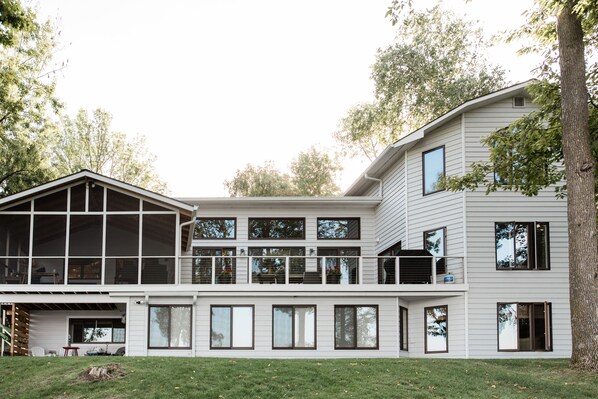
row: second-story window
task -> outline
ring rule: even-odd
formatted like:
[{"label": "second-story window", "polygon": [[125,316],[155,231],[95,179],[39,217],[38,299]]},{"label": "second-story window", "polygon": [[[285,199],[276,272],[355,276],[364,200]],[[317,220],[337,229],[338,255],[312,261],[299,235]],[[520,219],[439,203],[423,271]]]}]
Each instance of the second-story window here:
[{"label": "second-story window", "polygon": [[360,239],[360,218],[317,218],[317,239]]},{"label": "second-story window", "polygon": [[196,239],[236,239],[236,218],[199,218],[196,220],[193,238]]},{"label": "second-story window", "polygon": [[248,233],[249,239],[269,239],[274,240],[297,239],[305,239],[305,218],[249,218],[248,223],[249,224]]},{"label": "second-story window", "polygon": [[[433,255],[437,257],[444,257],[446,254],[446,227],[442,227],[434,230],[424,231],[424,248]],[[438,258],[436,261],[436,273],[441,274],[446,272],[446,258]]]},{"label": "second-story window", "polygon": [[549,242],[548,223],[544,222],[509,222],[507,223],[495,223],[496,268],[499,270],[511,270],[515,269],[532,270],[546,270],[550,269],[549,258]]},{"label": "second-story window", "polygon": [[445,148],[443,146],[427,151],[422,154],[423,194],[424,195],[442,191],[439,185],[445,174]]}]

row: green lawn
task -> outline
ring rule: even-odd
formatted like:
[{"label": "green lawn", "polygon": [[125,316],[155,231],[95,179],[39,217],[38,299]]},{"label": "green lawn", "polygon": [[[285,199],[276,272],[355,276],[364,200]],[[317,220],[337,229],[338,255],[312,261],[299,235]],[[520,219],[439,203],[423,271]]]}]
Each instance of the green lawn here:
[{"label": "green lawn", "polygon": [[[568,360],[485,360],[374,359],[322,360],[252,360],[248,359],[97,357],[61,358],[0,358],[0,398],[170,398],[174,397],[223,398],[311,398],[315,397],[398,398],[598,398],[598,375],[577,372],[568,369]],[[85,381],[78,376],[89,367],[118,362],[126,375],[119,378],[105,381]]]}]

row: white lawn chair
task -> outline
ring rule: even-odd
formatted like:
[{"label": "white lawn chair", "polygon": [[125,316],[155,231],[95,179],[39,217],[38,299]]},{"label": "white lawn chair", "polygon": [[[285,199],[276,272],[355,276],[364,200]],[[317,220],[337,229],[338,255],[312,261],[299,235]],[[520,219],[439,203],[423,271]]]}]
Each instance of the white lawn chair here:
[{"label": "white lawn chair", "polygon": [[45,356],[45,352],[44,348],[35,346],[37,347],[33,347],[29,350],[31,351],[31,355],[35,357],[41,357]]}]

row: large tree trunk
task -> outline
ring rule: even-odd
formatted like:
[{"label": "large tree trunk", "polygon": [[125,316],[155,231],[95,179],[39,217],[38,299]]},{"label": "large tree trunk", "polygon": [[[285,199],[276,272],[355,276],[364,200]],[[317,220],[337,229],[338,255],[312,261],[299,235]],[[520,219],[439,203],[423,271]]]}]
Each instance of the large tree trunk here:
[{"label": "large tree trunk", "polygon": [[557,18],[557,33],[558,37],[561,75],[561,96],[563,140],[563,149],[567,184],[568,204],[569,264],[572,341],[572,367],[588,370],[598,370],[598,287],[597,283],[598,261],[598,250],[595,195],[595,167],[592,155],[589,130],[588,99],[585,75],[583,33],[580,18],[571,11],[576,0],[568,2],[560,11]]}]

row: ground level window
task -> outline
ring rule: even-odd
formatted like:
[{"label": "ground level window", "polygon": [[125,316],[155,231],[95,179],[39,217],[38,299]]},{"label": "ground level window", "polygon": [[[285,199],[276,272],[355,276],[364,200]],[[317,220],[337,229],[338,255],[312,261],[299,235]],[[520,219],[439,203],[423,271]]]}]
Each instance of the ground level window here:
[{"label": "ground level window", "polygon": [[233,306],[225,306],[215,305],[211,307],[211,332],[210,349],[253,349],[254,345],[254,307],[249,305]]},{"label": "ground level window", "polygon": [[408,309],[401,306],[399,308],[400,314],[399,312],[400,344],[400,350],[408,351]]},{"label": "ground level window", "polygon": [[84,319],[79,318],[75,319],[69,319],[69,334],[73,344],[94,343],[125,343],[125,327],[120,318],[101,318],[97,319],[93,318],[86,318]]},{"label": "ground level window", "polygon": [[551,303],[543,303],[499,303],[497,312],[498,316],[498,351],[552,351]]},{"label": "ground level window", "polygon": [[191,349],[191,317],[192,313],[190,305],[155,305],[149,307],[149,342],[148,347],[151,349]]},{"label": "ground level window", "polygon": [[273,306],[273,349],[316,349],[316,306]]},{"label": "ground level window", "polygon": [[378,305],[369,306],[337,305],[335,308],[335,349],[378,349]]},{"label": "ground level window", "polygon": [[425,353],[441,353],[448,352],[448,306],[443,306],[427,307],[424,309],[425,335]]}]

